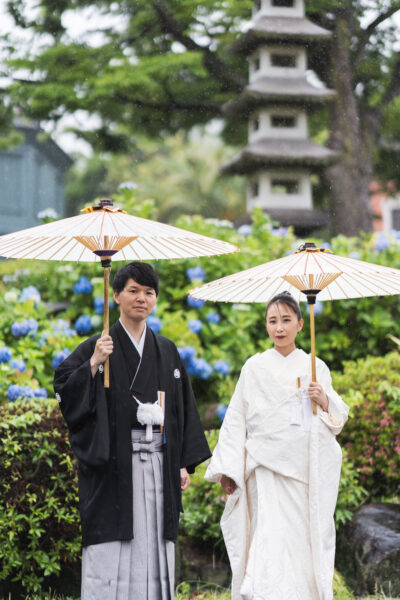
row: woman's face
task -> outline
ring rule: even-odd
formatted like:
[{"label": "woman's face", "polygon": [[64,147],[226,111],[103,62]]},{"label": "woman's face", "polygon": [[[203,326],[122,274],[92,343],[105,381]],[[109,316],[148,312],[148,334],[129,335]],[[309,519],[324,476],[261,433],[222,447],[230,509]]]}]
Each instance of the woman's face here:
[{"label": "woman's face", "polygon": [[299,320],[295,312],[287,305],[280,302],[276,302],[268,308],[266,319],[266,326],[269,337],[273,341],[275,349],[285,356],[295,349],[295,339],[298,332],[303,328],[303,319]]}]

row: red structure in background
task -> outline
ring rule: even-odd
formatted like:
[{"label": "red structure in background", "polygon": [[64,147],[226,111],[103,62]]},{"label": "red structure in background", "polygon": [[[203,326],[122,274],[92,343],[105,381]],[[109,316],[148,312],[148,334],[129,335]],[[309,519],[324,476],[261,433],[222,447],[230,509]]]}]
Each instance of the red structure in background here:
[{"label": "red structure in background", "polygon": [[383,184],[377,181],[372,181],[369,186],[371,209],[373,213],[373,225],[374,231],[381,231],[388,234],[393,230],[400,230],[400,194],[396,189],[394,181]]}]

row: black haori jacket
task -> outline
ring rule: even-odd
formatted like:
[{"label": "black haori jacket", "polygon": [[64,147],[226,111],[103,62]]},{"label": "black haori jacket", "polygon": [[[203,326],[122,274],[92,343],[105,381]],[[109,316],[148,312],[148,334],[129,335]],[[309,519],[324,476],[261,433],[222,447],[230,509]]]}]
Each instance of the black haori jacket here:
[{"label": "black haori jacket", "polygon": [[130,387],[139,361],[138,353],[119,321],[109,330],[115,346],[110,358],[110,388],[104,389],[103,375],[98,372],[93,379],[89,362],[98,336],[92,337],[80,344],[76,349],[55,371],[54,388],[69,430],[70,444],[79,461],[79,493],[83,546],[117,540],[129,540],[133,538],[132,464],[131,423],[133,394],[142,401],[149,401],[149,389],[151,393],[151,401],[155,401],[157,389],[165,392],[165,433],[163,482],[164,490],[164,538],[175,541],[177,536],[179,515],[182,510],[180,482],[180,468],[186,467],[189,473],[199,464],[211,456],[200,420],[190,382],[176,347],[172,341],[147,329],[142,359],[132,389]]}]

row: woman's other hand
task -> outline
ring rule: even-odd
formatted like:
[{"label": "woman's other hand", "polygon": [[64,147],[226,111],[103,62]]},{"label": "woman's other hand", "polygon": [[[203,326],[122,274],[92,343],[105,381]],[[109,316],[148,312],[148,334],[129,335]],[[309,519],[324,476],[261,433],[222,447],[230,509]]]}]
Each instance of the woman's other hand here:
[{"label": "woman's other hand", "polygon": [[308,394],[311,400],[316,403],[320,405],[325,412],[328,412],[329,405],[329,401],[327,396],[322,386],[317,382],[311,382],[308,389]]},{"label": "woman's other hand", "polygon": [[221,478],[220,483],[224,493],[228,495],[230,495],[235,491],[237,487],[236,484],[233,479],[230,478],[222,474]]},{"label": "woman's other hand", "polygon": [[181,489],[182,491],[186,489],[190,484],[190,477],[188,473],[186,468],[181,468],[180,471]]}]

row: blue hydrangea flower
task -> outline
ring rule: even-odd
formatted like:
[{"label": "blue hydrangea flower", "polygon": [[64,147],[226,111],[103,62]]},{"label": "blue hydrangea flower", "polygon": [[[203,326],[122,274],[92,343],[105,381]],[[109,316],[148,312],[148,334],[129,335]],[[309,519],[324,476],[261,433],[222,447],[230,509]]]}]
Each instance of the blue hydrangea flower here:
[{"label": "blue hydrangea flower", "polygon": [[24,372],[26,369],[26,365],[24,361],[22,360],[14,359],[10,361],[10,367],[19,370],[20,372]]},{"label": "blue hydrangea flower", "polygon": [[227,407],[225,404],[221,403],[222,404],[219,404],[216,410],[216,413],[221,422],[224,420],[225,415],[227,411]]},{"label": "blue hydrangea flower", "polygon": [[74,293],[77,294],[90,294],[92,290],[92,285],[88,278],[85,276],[81,276],[79,280],[75,284],[73,288]]},{"label": "blue hydrangea flower", "polygon": [[200,308],[205,304],[205,300],[199,299],[189,296],[187,298],[187,302],[190,307],[192,308],[196,308],[196,309]]},{"label": "blue hydrangea flower", "polygon": [[30,398],[34,397],[33,390],[28,386],[21,386],[13,384],[8,387],[7,393],[9,401],[13,402],[19,398]]},{"label": "blue hydrangea flower", "polygon": [[[101,316],[104,312],[104,297],[96,297],[95,299],[94,297],[94,302],[95,312]],[[114,300],[109,300],[109,306],[110,308],[114,307]]]},{"label": "blue hydrangea flower", "polygon": [[37,398],[47,398],[48,396],[47,392],[45,388],[37,388],[33,390],[34,397]]},{"label": "blue hydrangea flower", "polygon": [[205,273],[202,267],[200,266],[195,266],[197,267],[192,267],[187,269],[186,273],[188,278],[192,282],[197,280],[204,281],[205,277]]},{"label": "blue hydrangea flower", "polygon": [[0,348],[0,363],[6,363],[10,361],[12,356],[12,351],[6,346],[2,346],[4,347]]},{"label": "blue hydrangea flower", "polygon": [[38,324],[36,320],[32,318],[19,322],[14,322],[11,327],[11,331],[14,337],[23,337],[31,333],[36,333],[38,329]]},{"label": "blue hydrangea flower", "polygon": [[194,358],[188,363],[187,368],[189,375],[196,376],[200,378],[205,380],[209,378],[213,370],[211,366],[205,359],[199,358]]},{"label": "blue hydrangea flower", "polygon": [[21,386],[13,384],[9,386],[8,387],[7,393],[9,401],[12,402],[16,400],[17,398],[21,396]]},{"label": "blue hydrangea flower", "polygon": [[201,321],[198,319],[190,319],[188,323],[188,327],[193,333],[197,334],[201,331],[202,327],[203,326]]},{"label": "blue hydrangea flower", "polygon": [[360,258],[360,253],[357,251],[352,251],[349,253],[349,257],[355,259],[359,260]]},{"label": "blue hydrangea flower", "polygon": [[92,327],[90,316],[83,314],[75,321],[75,329],[79,335],[84,335],[91,331]]},{"label": "blue hydrangea flower", "polygon": [[53,369],[55,369],[70,355],[70,351],[66,348],[64,348],[64,349],[60,351],[55,355],[53,359],[52,364]]},{"label": "blue hydrangea flower", "polygon": [[215,362],[213,366],[215,371],[219,372],[223,375],[225,375],[229,374],[230,370],[230,366],[228,362],[224,360],[219,360]]},{"label": "blue hydrangea flower", "polygon": [[246,237],[252,234],[253,230],[252,226],[248,224],[242,224],[237,230],[238,234],[243,236]]},{"label": "blue hydrangea flower", "polygon": [[29,300],[33,300],[36,305],[41,300],[41,296],[39,291],[35,286],[31,285],[23,289],[20,295],[19,300],[20,302],[24,302]]},{"label": "blue hydrangea flower", "polygon": [[380,231],[374,245],[374,249],[378,251],[382,251],[388,249],[390,246],[390,242],[385,233],[381,232]]},{"label": "blue hydrangea flower", "polygon": [[159,318],[155,316],[149,315],[146,320],[147,325],[153,332],[157,334],[161,331],[162,327],[162,323],[160,319]]},{"label": "blue hydrangea flower", "polygon": [[[323,302],[317,300],[315,303],[314,308],[314,314],[317,315],[321,314],[323,311]],[[306,309],[308,314],[310,314],[310,309],[308,303]]]},{"label": "blue hydrangea flower", "polygon": [[214,312],[209,312],[208,314],[207,312],[206,319],[207,321],[212,323],[217,324],[220,322],[221,317],[218,313]]},{"label": "blue hydrangea flower", "polygon": [[186,364],[188,361],[192,360],[195,356],[196,351],[194,347],[192,346],[186,346],[184,347],[178,347],[178,352],[182,361]]}]

